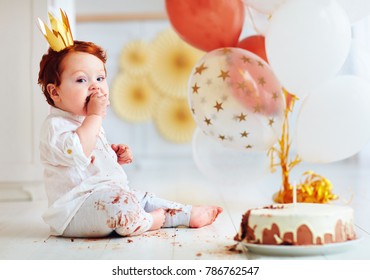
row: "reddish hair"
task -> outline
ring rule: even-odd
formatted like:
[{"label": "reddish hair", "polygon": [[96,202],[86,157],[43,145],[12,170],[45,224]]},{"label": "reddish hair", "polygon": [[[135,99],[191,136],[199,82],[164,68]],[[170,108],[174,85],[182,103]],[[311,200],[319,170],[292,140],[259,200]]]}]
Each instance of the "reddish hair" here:
[{"label": "reddish hair", "polygon": [[91,42],[79,41],[74,41],[74,45],[57,52],[49,48],[47,53],[43,55],[43,56],[40,62],[40,68],[38,78],[38,83],[41,87],[42,91],[46,98],[46,101],[51,105],[55,107],[54,101],[51,98],[47,90],[47,84],[53,84],[57,86],[61,85],[61,69],[60,67],[61,63],[67,54],[74,52],[82,52],[91,54],[95,56],[103,62],[104,66],[107,59],[105,51],[100,47]]}]

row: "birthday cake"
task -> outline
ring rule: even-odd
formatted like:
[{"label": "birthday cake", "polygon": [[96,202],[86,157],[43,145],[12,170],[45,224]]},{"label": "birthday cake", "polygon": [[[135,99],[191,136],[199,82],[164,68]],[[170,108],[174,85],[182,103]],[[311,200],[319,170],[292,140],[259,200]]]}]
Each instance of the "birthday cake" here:
[{"label": "birthday cake", "polygon": [[237,241],[258,244],[281,245],[322,245],[332,243],[343,242],[355,239],[356,235],[354,230],[353,217],[354,219],[353,209],[347,206],[343,206],[327,204],[303,203],[290,204],[276,204],[260,208],[250,209],[243,215],[239,233],[233,238]]}]

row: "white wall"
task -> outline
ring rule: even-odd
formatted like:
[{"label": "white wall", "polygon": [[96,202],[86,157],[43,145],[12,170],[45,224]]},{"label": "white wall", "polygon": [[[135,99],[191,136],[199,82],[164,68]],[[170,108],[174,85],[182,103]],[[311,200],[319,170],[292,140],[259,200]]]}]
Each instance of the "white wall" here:
[{"label": "white wall", "polygon": [[110,14],[125,13],[161,13],[165,11],[165,0],[103,0],[105,1],[97,0],[76,0],[75,3],[77,14],[82,15]]},{"label": "white wall", "polygon": [[47,0],[21,0],[7,1],[1,0],[0,19],[0,32],[1,36],[0,53],[0,69],[1,85],[0,98],[1,102],[0,121],[1,138],[0,143],[0,182],[8,181],[32,181],[41,179],[42,169],[39,160],[38,143],[41,124],[47,113],[47,107],[37,83],[37,75],[39,62],[47,44],[40,41],[42,37],[36,25],[37,15],[46,14],[47,10]]}]

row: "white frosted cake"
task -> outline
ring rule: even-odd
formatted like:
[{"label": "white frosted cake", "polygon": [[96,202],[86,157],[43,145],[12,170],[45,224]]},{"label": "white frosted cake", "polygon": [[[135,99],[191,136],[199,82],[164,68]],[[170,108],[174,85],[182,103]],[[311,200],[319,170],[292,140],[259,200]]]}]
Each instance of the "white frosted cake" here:
[{"label": "white frosted cake", "polygon": [[303,203],[297,203],[295,204],[276,204],[260,208],[248,210],[243,216],[239,232],[235,237],[236,241],[258,244],[283,245],[319,245],[331,243],[342,242],[355,239],[356,235],[354,230],[353,217],[354,219],[353,209],[347,206],[343,206],[327,204]]}]

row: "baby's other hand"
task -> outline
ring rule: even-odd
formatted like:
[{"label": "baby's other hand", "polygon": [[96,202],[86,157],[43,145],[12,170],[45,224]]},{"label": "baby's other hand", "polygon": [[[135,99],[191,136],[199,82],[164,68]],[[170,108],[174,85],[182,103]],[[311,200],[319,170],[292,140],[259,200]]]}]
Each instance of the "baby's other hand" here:
[{"label": "baby's other hand", "polygon": [[148,230],[156,230],[162,227],[165,222],[165,210],[161,208],[159,208],[149,213],[150,214],[152,215],[153,219],[153,223],[150,229]]},{"label": "baby's other hand", "polygon": [[132,162],[133,158],[131,151],[127,145],[121,144],[118,145],[112,144],[111,147],[115,152],[117,156],[117,162],[120,164],[127,164]]}]

